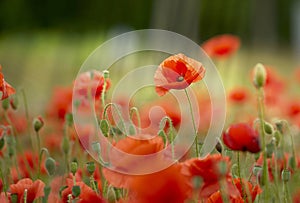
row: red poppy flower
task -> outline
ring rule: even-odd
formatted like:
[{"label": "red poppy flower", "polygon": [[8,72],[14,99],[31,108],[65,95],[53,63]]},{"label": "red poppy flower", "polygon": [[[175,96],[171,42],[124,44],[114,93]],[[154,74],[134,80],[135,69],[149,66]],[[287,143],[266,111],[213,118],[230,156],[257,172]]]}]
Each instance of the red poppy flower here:
[{"label": "red poppy flower", "polygon": [[298,117],[296,116],[300,115],[300,101],[295,100],[293,101],[288,104],[287,105],[287,115],[291,118]]},{"label": "red poppy flower", "polygon": [[183,54],[178,54],[169,57],[162,62],[159,66],[155,73],[154,78],[154,82],[156,87],[156,91],[159,96],[163,96],[171,89],[184,89],[188,87],[191,83],[196,82],[200,80],[204,77],[205,73],[205,69],[200,62],[197,61],[188,57]]},{"label": "red poppy flower", "polygon": [[236,88],[231,90],[229,93],[229,101],[233,102],[234,103],[244,103],[249,97],[248,90],[245,88],[239,87],[241,88]]},{"label": "red poppy flower", "polygon": [[[234,196],[229,192],[231,191],[227,191],[228,198],[230,202],[231,203],[244,203],[244,201],[242,191],[242,187],[240,179],[234,179],[233,181],[235,185],[239,192],[239,194],[238,196]],[[255,197],[262,192],[261,188],[257,185],[253,186],[250,182],[244,180],[242,181],[245,189],[246,185],[251,195],[251,202],[255,202],[253,201],[257,198]],[[223,203],[222,196],[219,190],[213,194],[207,199],[206,203]],[[247,194],[243,194],[246,195],[247,201],[248,199]]]},{"label": "red poppy flower", "polygon": [[[87,98],[90,90],[90,92],[92,97],[95,97],[96,99],[100,97],[103,89],[104,81],[105,80],[102,73],[100,71],[92,70],[94,71],[85,72],[79,75],[78,78],[77,77],[75,81],[76,85],[76,93]],[[111,84],[109,79],[106,79],[107,86],[106,87],[106,91],[109,89],[110,85]]]},{"label": "red poppy flower", "polygon": [[65,118],[65,114],[71,112],[72,97],[72,93],[73,91],[71,87],[56,87],[53,92],[53,94],[48,105],[48,109],[47,112],[50,117],[54,118],[58,118],[63,120]]},{"label": "red poppy flower", "polygon": [[214,58],[224,58],[228,57],[236,52],[240,46],[240,40],[237,36],[226,34],[222,34],[224,35],[219,35],[211,38],[206,41],[202,44],[202,47],[207,54],[211,57]]},{"label": "red poppy flower", "polygon": [[242,151],[248,151],[253,153],[257,153],[261,150],[259,140],[259,136],[258,132],[253,129],[249,124],[245,123],[240,123],[232,125],[227,129],[227,131],[223,133],[223,140],[225,145],[229,148],[233,150]]},{"label": "red poppy flower", "polygon": [[15,93],[16,92],[14,88],[4,80],[4,76],[1,71],[2,71],[2,67],[0,64],[0,100],[3,100],[7,98],[11,95]]},{"label": "red poppy flower", "polygon": [[[164,148],[164,144],[162,138],[158,136],[142,135],[137,135],[133,136],[129,136],[117,142],[114,147],[125,153],[133,155],[146,155],[154,154],[160,151]],[[124,157],[124,154],[119,152],[118,150],[113,149],[110,153],[109,158],[111,164],[116,170],[120,169],[123,171],[131,171],[133,170],[138,171],[142,171],[150,167],[159,166],[164,161],[158,156],[153,156],[153,158],[145,158],[141,163],[139,159],[135,159],[135,157],[128,156]],[[123,187],[127,182],[127,176],[119,173],[114,172],[104,168],[103,170],[104,174],[107,173],[111,173],[107,178],[109,182],[110,182],[114,185],[119,185],[119,187]],[[156,162],[154,166],[153,159],[155,159]]]},{"label": "red poppy flower", "polygon": [[14,184],[10,185],[10,190],[11,194],[17,194],[18,198],[18,203],[19,203],[23,202],[24,196],[24,192],[26,188],[27,190],[27,202],[30,203],[31,203],[36,199],[44,196],[44,189],[45,185],[41,180],[37,180],[33,182],[31,179],[27,178],[19,180],[16,184]]},{"label": "red poppy flower", "polygon": [[[227,157],[223,157],[219,154],[214,154],[208,156],[204,159],[193,158],[193,159],[188,160],[183,163],[182,173],[190,177],[191,179],[195,177],[201,177],[203,181],[203,184],[200,189],[199,194],[199,196],[202,200],[202,198],[206,199],[207,198],[214,193],[218,191],[220,187],[220,183],[219,183],[222,177],[225,178],[227,186],[228,191],[231,191],[232,195],[237,196],[238,192],[232,183],[231,177],[229,171],[229,165],[230,167],[229,158]],[[219,165],[221,161],[223,161],[227,163],[227,168],[226,173],[225,175],[221,174],[219,167]]]},{"label": "red poppy flower", "polygon": [[[76,182],[75,186],[76,185],[80,187],[80,194],[76,199],[78,203],[82,203],[97,202],[102,203],[106,202],[104,199],[91,188],[85,184],[86,183],[79,181],[81,182]],[[75,198],[72,194],[72,189],[74,185],[74,183],[72,179],[67,179],[67,188],[62,191],[62,202],[68,202],[68,197],[70,193],[74,199]]]}]

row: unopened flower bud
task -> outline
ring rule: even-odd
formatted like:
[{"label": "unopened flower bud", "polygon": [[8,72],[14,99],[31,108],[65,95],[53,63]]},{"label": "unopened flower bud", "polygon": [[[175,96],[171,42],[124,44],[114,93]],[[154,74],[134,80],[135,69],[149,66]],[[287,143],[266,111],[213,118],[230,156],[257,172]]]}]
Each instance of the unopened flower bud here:
[{"label": "unopened flower bud", "polygon": [[103,77],[106,79],[110,78],[109,77],[109,71],[108,70],[104,70],[103,73]]},{"label": "unopened flower bud", "polygon": [[66,115],[65,113],[65,121],[67,122],[68,126],[72,126],[73,124],[73,115],[71,113],[67,113]]},{"label": "unopened flower bud", "polygon": [[286,169],[283,169],[281,176],[281,177],[284,182],[288,182],[289,181],[291,177],[291,173],[290,170]]},{"label": "unopened flower bud", "polygon": [[274,133],[274,137],[276,141],[276,146],[278,146],[281,140],[282,135],[281,134],[280,132],[276,130]]},{"label": "unopened flower bud", "polygon": [[44,126],[44,122],[41,116],[39,116],[33,120],[33,126],[35,131],[38,132],[39,132],[42,127]]},{"label": "unopened flower bud", "polygon": [[75,176],[76,172],[77,172],[78,166],[77,162],[71,162],[70,169],[71,173]]},{"label": "unopened flower bud", "polygon": [[65,136],[64,136],[62,144],[62,149],[65,154],[68,154],[70,147],[69,141],[67,137]]},{"label": "unopened flower bud", "polygon": [[0,140],[0,150],[2,150],[2,148],[3,148],[5,144],[5,140],[3,136]]},{"label": "unopened flower bud", "polygon": [[107,120],[106,119],[102,119],[100,122],[100,127],[101,131],[105,137],[108,137],[109,133],[109,125]]},{"label": "unopened flower bud", "polygon": [[260,63],[258,63],[254,68],[254,77],[253,82],[256,88],[260,88],[264,86],[266,82],[266,71],[264,66]]},{"label": "unopened flower bud", "polygon": [[252,173],[256,176],[258,176],[261,171],[262,171],[262,167],[258,165],[255,165],[252,170]]},{"label": "unopened flower bud", "polygon": [[271,143],[268,143],[266,146],[266,150],[267,158],[272,158],[272,157],[274,150],[274,145],[271,141]]},{"label": "unopened flower bud", "polygon": [[93,174],[95,170],[95,163],[93,162],[88,162],[87,165],[87,169],[90,174]]},{"label": "unopened flower bud", "polygon": [[10,105],[12,108],[12,109],[16,110],[17,109],[19,105],[19,101],[17,96],[12,96],[10,99]]},{"label": "unopened flower bud", "polygon": [[45,162],[45,167],[47,171],[47,172],[50,176],[54,175],[54,174],[56,170],[56,164],[55,160],[51,157],[48,157]]},{"label": "unopened flower bud", "polygon": [[266,133],[272,135],[274,131],[274,130],[273,126],[269,123],[268,122],[264,122],[264,129]]},{"label": "unopened flower bud", "polygon": [[75,184],[72,188],[72,194],[74,197],[78,197],[80,195],[81,191],[80,186],[76,185]]},{"label": "unopened flower bud", "polygon": [[289,159],[288,164],[291,168],[291,169],[295,170],[296,168],[296,160],[294,156],[291,156]]},{"label": "unopened flower bud", "polygon": [[94,151],[98,154],[102,153],[101,152],[101,147],[99,142],[94,142],[93,141],[92,146],[93,151]]}]

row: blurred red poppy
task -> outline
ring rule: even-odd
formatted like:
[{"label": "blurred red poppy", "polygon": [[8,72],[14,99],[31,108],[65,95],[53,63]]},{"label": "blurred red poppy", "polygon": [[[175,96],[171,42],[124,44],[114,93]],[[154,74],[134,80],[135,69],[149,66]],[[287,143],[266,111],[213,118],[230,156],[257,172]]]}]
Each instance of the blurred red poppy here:
[{"label": "blurred red poppy", "polygon": [[204,77],[205,73],[205,69],[201,63],[180,53],[176,55],[171,56],[164,60],[159,66],[155,73],[154,78],[154,82],[156,87],[156,91],[159,96],[165,95],[170,89],[184,89],[188,87],[192,83],[196,82],[200,80]]},{"label": "blurred red poppy", "polygon": [[[145,175],[130,175],[112,171],[106,168],[103,168],[103,174],[104,176],[110,184],[116,187],[128,189],[128,197],[122,201],[124,202],[137,203],[150,203],[154,202],[158,203],[171,202],[183,202],[188,197],[190,189],[189,183],[189,179],[181,173],[181,165],[177,163],[165,169],[158,172]],[[128,154],[139,155],[147,155],[155,153],[163,149],[164,146],[161,137],[155,136],[149,140],[149,136],[141,135],[137,135],[133,137],[127,137],[119,142],[114,146]],[[114,157],[112,153],[112,158],[111,162],[119,168],[127,168],[151,167],[151,165],[160,163],[154,162],[148,163],[147,161],[140,163],[132,162],[135,160],[125,159],[122,157]],[[149,188],[149,184],[151,181],[151,188]]]},{"label": "blurred red poppy", "polygon": [[74,184],[73,180],[71,179],[67,179],[67,188],[64,189],[61,194],[62,200],[62,202],[68,202],[68,197],[70,193],[74,199],[75,199],[75,198],[72,193],[72,189],[75,184],[76,185],[80,187],[80,194],[76,199],[76,202],[78,203],[82,203],[97,202],[102,203],[106,202],[104,199],[91,188],[88,186],[83,182],[77,182]]},{"label": "blurred red poppy", "polygon": [[31,203],[36,199],[44,196],[44,189],[45,185],[41,180],[37,180],[33,182],[31,179],[27,178],[19,180],[16,184],[14,184],[10,185],[10,193],[13,194],[17,194],[18,198],[18,203],[19,203],[23,202],[24,198],[24,192],[26,188],[27,190],[27,202],[30,203]]},{"label": "blurred red poppy", "polygon": [[245,123],[240,123],[236,124],[230,125],[226,132],[223,133],[223,140],[225,145],[229,148],[233,150],[240,151],[248,151],[254,153],[258,153],[261,149],[260,147],[259,136],[258,132],[253,129],[249,124]]},{"label": "blurred red poppy", "polygon": [[[229,196],[228,200],[229,198],[230,203],[244,203],[244,198],[242,192],[242,187],[240,179],[234,179],[233,181],[235,185],[239,192],[239,195],[237,196],[233,196],[228,190],[227,195]],[[250,193],[251,197],[247,197],[247,193],[244,194],[247,199],[247,203],[248,202],[248,198],[249,200],[250,198],[251,202],[254,202],[256,198],[256,196],[262,192],[261,188],[257,185],[253,186],[250,182],[243,180],[242,183],[243,181],[244,189],[246,185],[247,186]],[[206,203],[223,203],[222,196],[219,190],[213,194],[207,199]]]},{"label": "blurred red poppy", "polygon": [[[105,80],[103,76],[102,72],[94,70],[92,71],[90,71],[82,73],[77,77],[75,81],[76,85],[76,93],[77,93],[82,96],[87,97],[88,97],[89,91],[90,91],[91,96],[96,98],[96,99],[100,97],[103,89],[104,81]],[[111,83],[109,79],[106,79],[107,87],[106,85],[106,90],[110,89],[109,88]]]},{"label": "blurred red poppy", "polygon": [[15,93],[16,92],[14,88],[4,80],[4,76],[1,71],[2,71],[2,67],[0,64],[0,100],[3,100],[7,98],[11,95]]},{"label": "blurred red poppy", "polygon": [[[199,194],[199,199],[205,199],[220,189],[220,182],[221,178],[225,178],[228,191],[230,191],[232,195],[237,196],[238,192],[232,183],[231,177],[229,171],[230,164],[229,157],[223,157],[219,154],[210,155],[203,159],[193,158],[184,162],[183,164],[182,173],[190,177],[191,179],[197,177],[201,177],[203,181],[203,184],[200,189]],[[219,166],[222,161],[227,163],[226,174],[221,174],[220,170],[220,166]]]},{"label": "blurred red poppy", "polygon": [[72,98],[72,87],[56,87],[53,92],[53,94],[48,105],[48,107],[47,112],[50,117],[54,118],[58,118],[63,120],[65,118],[65,114],[71,112]]},{"label": "blurred red poppy", "polygon": [[229,92],[229,101],[233,102],[234,103],[244,103],[249,98],[249,94],[247,89],[245,88],[239,87],[237,87],[233,89]]},{"label": "blurred red poppy", "polygon": [[211,38],[204,42],[202,45],[203,50],[211,57],[214,58],[224,58],[228,57],[236,52],[240,46],[240,39],[236,36],[228,34],[222,34],[224,35],[219,35]]}]

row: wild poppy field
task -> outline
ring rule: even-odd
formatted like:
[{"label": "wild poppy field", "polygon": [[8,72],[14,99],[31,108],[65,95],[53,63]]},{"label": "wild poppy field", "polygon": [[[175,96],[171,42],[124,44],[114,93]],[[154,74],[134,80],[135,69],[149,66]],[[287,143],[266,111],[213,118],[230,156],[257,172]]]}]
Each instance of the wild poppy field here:
[{"label": "wild poppy field", "polygon": [[[221,109],[213,110],[212,94],[207,89],[203,82],[210,73],[204,62],[183,53],[162,56],[151,77],[155,85],[148,89],[145,95],[136,93],[130,98],[123,95],[114,95],[112,91],[119,79],[114,71],[97,69],[81,72],[69,85],[53,87],[51,92],[45,92],[45,97],[49,98],[37,116],[33,116],[34,108],[28,101],[27,89],[17,88],[2,71],[11,67],[0,66],[0,97],[1,101],[0,122],[0,202],[24,203],[39,202],[47,202],[51,203],[66,202],[82,203],[87,202],[169,203],[193,202],[206,203],[269,202],[300,203],[300,101],[300,68],[290,67],[291,71],[288,76],[282,76],[272,64],[263,64],[259,60],[248,74],[234,76],[242,78],[243,84],[236,84],[225,68],[230,65],[231,58],[237,54],[242,44],[238,36],[223,34],[211,38],[199,45],[215,65],[224,83],[224,93],[226,97],[226,119],[221,133],[217,134],[212,142],[213,150],[203,155],[207,135],[215,117],[221,119]],[[180,94],[185,103],[180,103],[175,93]],[[89,120],[91,113],[94,119]]]}]

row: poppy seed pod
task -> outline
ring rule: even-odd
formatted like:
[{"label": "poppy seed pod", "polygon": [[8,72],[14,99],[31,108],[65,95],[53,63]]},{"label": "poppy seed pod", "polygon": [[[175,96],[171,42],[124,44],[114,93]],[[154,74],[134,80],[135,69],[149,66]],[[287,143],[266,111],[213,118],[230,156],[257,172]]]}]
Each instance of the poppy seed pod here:
[{"label": "poppy seed pod", "polygon": [[80,195],[81,191],[80,186],[78,185],[74,185],[72,188],[72,194],[74,197],[78,197]]},{"label": "poppy seed pod", "polygon": [[283,169],[281,176],[281,177],[284,182],[288,182],[289,181],[291,177],[291,173],[290,170],[286,169]]},{"label": "poppy seed pod", "polygon": [[266,82],[266,70],[264,66],[260,63],[258,63],[254,68],[254,77],[253,82],[256,88],[258,88],[258,89],[264,86]]}]

